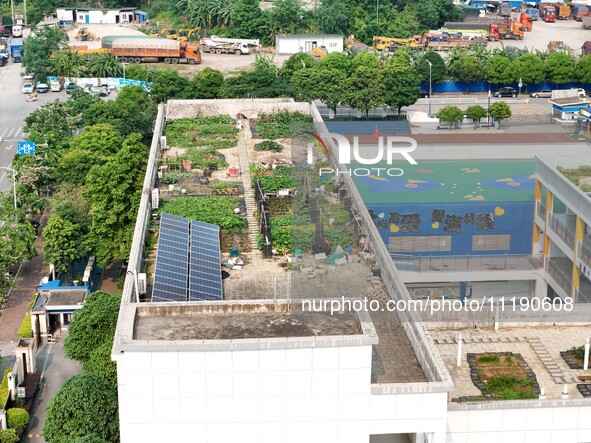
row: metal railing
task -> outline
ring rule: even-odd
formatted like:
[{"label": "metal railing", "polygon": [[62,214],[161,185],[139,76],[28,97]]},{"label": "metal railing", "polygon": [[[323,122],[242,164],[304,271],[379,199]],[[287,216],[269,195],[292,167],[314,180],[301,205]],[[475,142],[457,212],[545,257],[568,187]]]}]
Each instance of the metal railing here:
[{"label": "metal railing", "polygon": [[570,296],[572,289],[572,281],[570,276],[566,275],[557,263],[552,259],[546,260],[545,269],[548,273],[561,288],[565,291],[568,296]]},{"label": "metal railing", "polygon": [[438,271],[448,272],[463,271],[517,270],[533,270],[542,268],[542,260],[541,256],[514,255],[507,254],[503,255],[474,255],[452,256],[429,256],[413,257],[391,254],[398,270],[403,271],[425,272]]},{"label": "metal railing", "polygon": [[548,218],[548,224],[551,230],[559,236],[572,251],[575,243],[575,233],[573,230],[569,229],[567,225],[563,222],[560,219],[556,214],[549,213]]},{"label": "metal railing", "polygon": [[577,303],[591,303],[591,294],[586,291],[581,290],[580,288],[576,288],[575,291],[574,298],[574,302]]},{"label": "metal railing", "polygon": [[[450,105],[473,104],[488,104],[488,96],[475,96],[471,97],[431,97],[431,105]],[[511,104],[525,104],[529,99],[507,98],[497,98],[491,97],[490,102],[493,103],[501,101]],[[427,105],[429,102],[429,98],[421,98],[417,100],[416,104],[423,105]]]},{"label": "metal railing", "polygon": [[578,243],[577,252],[577,256],[586,266],[591,268],[591,248],[587,245],[581,240],[579,240]]},{"label": "metal railing", "polygon": [[544,204],[540,201],[538,201],[536,205],[536,212],[538,216],[539,217],[543,220],[545,220],[546,212],[546,208]]}]

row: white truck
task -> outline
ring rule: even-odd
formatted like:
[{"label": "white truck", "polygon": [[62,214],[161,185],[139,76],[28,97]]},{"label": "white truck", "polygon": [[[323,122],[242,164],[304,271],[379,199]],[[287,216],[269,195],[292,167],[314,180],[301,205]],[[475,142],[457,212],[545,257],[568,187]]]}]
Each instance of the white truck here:
[{"label": "white truck", "polygon": [[230,53],[238,55],[245,54],[249,54],[252,52],[261,50],[259,40],[249,39],[239,39],[223,38],[215,36],[207,38],[200,39],[200,47],[203,52],[215,53],[217,54]]}]

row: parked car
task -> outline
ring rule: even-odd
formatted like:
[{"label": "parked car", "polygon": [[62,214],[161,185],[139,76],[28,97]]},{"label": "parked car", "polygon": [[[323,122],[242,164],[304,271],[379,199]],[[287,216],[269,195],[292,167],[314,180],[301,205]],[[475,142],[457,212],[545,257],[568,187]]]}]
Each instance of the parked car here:
[{"label": "parked car", "polygon": [[62,88],[62,86],[60,82],[58,81],[52,81],[50,85],[51,92],[60,92]]},{"label": "parked car", "polygon": [[577,88],[577,94],[582,98],[586,97],[587,93],[584,88]]},{"label": "parked car", "polygon": [[552,96],[552,90],[551,90],[543,89],[545,90],[541,90],[534,92],[530,93],[530,96],[534,98],[551,98]]},{"label": "parked car", "polygon": [[515,88],[511,87],[503,87],[499,89],[494,93],[494,97],[515,97],[518,95],[518,91]]},{"label": "parked car", "polygon": [[42,82],[38,82],[36,86],[36,89],[38,93],[47,93],[49,89],[49,87],[47,84],[47,83]]},{"label": "parked car", "polygon": [[110,91],[107,85],[102,85],[100,86],[93,86],[90,88],[90,92],[94,94],[96,94],[102,97],[109,95],[110,95]]},{"label": "parked car", "polygon": [[32,81],[34,78],[34,74],[28,74],[24,76],[23,75],[23,79],[27,81]]},{"label": "parked car", "polygon": [[78,88],[78,85],[76,83],[70,82],[65,85],[65,87],[66,93],[69,94],[73,91]]},{"label": "parked car", "polygon": [[34,84],[31,82],[25,82],[23,86],[22,87],[22,93],[25,94],[31,94],[34,92],[35,88]]},{"label": "parked car", "polygon": [[420,92],[420,97],[423,98],[429,98],[429,92],[421,88],[419,94]]}]

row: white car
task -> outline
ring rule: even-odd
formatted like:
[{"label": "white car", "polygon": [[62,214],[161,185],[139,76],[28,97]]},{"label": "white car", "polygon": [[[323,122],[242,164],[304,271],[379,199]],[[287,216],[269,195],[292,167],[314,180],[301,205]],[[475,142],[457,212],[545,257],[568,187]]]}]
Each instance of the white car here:
[{"label": "white car", "polygon": [[34,74],[28,74],[24,76],[23,79],[27,81],[32,81],[34,78]]},{"label": "white car", "polygon": [[33,83],[31,82],[26,82],[22,87],[22,93],[25,94],[31,94],[34,92],[35,88]]},{"label": "white car", "polygon": [[60,92],[62,88],[62,86],[60,82],[58,81],[53,81],[52,83],[51,81],[50,88],[51,92]]}]

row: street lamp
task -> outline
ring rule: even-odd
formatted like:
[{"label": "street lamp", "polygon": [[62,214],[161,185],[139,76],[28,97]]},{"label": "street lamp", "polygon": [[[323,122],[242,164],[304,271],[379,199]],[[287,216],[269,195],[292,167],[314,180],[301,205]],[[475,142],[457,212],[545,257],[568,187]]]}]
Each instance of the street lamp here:
[{"label": "street lamp", "polygon": [[[16,187],[16,172],[13,168],[0,166],[0,169],[4,169],[8,171],[12,172],[13,184],[13,191],[14,207],[15,211],[17,210],[17,206]],[[15,213],[15,218],[16,216],[16,211]]]},{"label": "street lamp", "polygon": [[487,127],[489,131],[490,129],[490,109],[491,95],[491,91],[489,88],[488,93],[488,110],[487,115],[488,123]]},{"label": "street lamp", "polygon": [[432,92],[432,63],[428,60],[426,60],[429,66],[429,96],[428,109],[428,113],[429,117],[431,116],[431,112],[432,98],[431,100]]},{"label": "street lamp", "polygon": [[380,21],[379,20],[379,0],[376,0],[376,22]]}]

